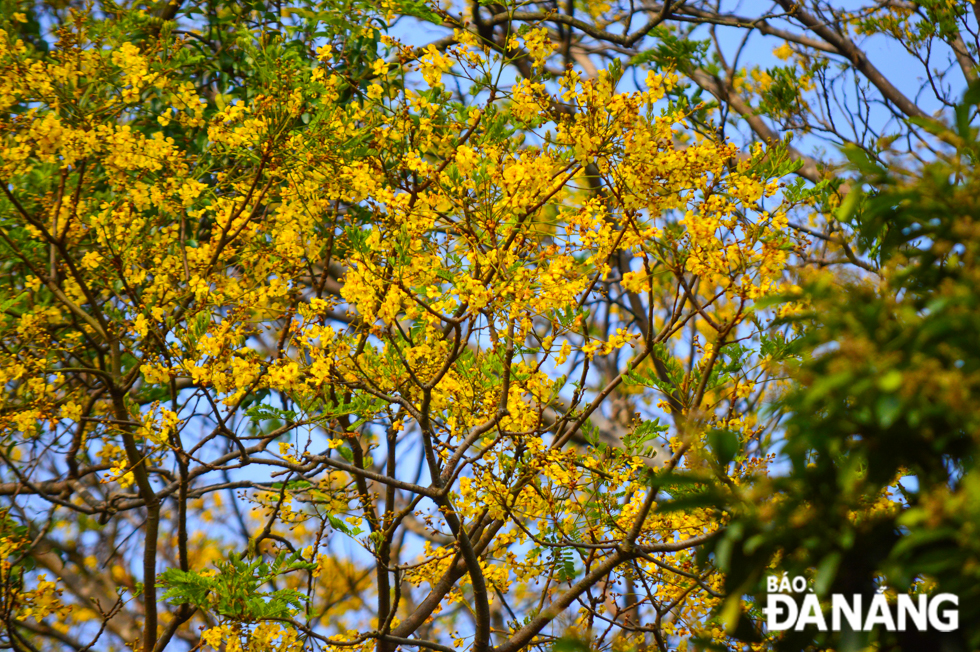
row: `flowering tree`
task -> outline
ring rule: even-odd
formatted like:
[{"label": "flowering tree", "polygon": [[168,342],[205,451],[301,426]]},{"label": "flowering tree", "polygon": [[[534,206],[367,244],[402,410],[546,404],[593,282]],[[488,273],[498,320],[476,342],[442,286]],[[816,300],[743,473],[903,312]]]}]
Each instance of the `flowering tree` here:
[{"label": "flowering tree", "polygon": [[[932,112],[952,103],[953,73],[934,73],[932,55],[946,47],[967,81],[975,78],[971,24],[960,7],[876,5],[852,14],[788,3],[764,15],[743,17],[704,3],[437,6],[419,2],[202,3],[22,5],[6,0],[0,43],[2,126],[0,404],[2,643],[13,649],[263,650],[407,648],[512,652],[570,636],[593,646],[737,645],[735,635],[764,650],[772,643],[725,598],[723,558],[703,554],[729,537],[734,504],[763,502],[770,444],[783,430],[760,410],[786,386],[784,367],[805,324],[785,322],[806,305],[799,282],[878,273],[875,256],[859,257],[850,230],[833,217],[845,189],[831,159],[806,155],[783,134],[850,143],[870,156],[922,160],[917,144],[938,142]],[[875,68],[855,40],[860,33],[889,39],[921,57],[931,95],[922,109]],[[727,52],[721,30],[772,39],[783,65],[746,68]],[[842,84],[855,84],[859,99],[835,105]],[[893,504],[884,483],[865,510]]]}]

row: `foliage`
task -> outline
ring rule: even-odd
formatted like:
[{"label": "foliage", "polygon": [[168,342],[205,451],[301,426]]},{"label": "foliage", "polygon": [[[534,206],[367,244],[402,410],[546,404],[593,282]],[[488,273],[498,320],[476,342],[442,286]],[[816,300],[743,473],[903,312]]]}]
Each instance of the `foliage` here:
[{"label": "foliage", "polygon": [[222,616],[244,622],[289,618],[303,606],[304,596],[296,590],[286,589],[265,593],[260,590],[264,585],[274,582],[276,578],[287,573],[302,570],[315,570],[317,565],[297,560],[301,557],[295,553],[287,558],[287,552],[282,552],[269,564],[260,559],[249,562],[234,555],[225,563],[219,563],[216,571],[198,573],[171,568],[158,575],[158,581],[169,588],[160,596],[174,604],[191,604],[199,608],[208,609]]},{"label": "foliage", "polygon": [[[728,592],[766,591],[757,584],[777,555],[789,574],[814,572],[817,593],[873,594],[879,584],[899,592],[920,589],[925,577],[935,592],[951,593],[959,597],[960,631],[950,635],[930,634],[847,633],[822,643],[836,649],[863,649],[876,638],[880,649],[912,649],[924,645],[945,645],[944,649],[975,649],[980,643],[980,551],[976,534],[980,522],[977,395],[980,360],[975,342],[980,322],[980,298],[977,294],[980,198],[977,130],[962,120],[957,128],[942,135],[958,144],[955,151],[916,171],[884,166],[852,152],[864,184],[873,190],[846,219],[855,224],[864,248],[875,253],[882,272],[877,284],[862,279],[843,286],[814,285],[805,289],[813,309],[796,318],[810,323],[805,347],[816,353],[797,372],[802,384],[785,398],[783,409],[789,414],[784,452],[793,469],[765,485],[779,500],[763,506],[746,504],[715,550],[725,550]],[[786,635],[782,649],[801,649],[812,635]],[[975,85],[957,112],[972,111],[980,93]]]}]

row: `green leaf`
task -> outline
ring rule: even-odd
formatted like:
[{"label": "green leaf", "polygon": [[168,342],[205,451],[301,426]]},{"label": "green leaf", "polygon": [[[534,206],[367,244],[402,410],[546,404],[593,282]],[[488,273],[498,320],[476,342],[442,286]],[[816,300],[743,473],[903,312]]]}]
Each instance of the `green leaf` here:
[{"label": "green leaf", "polygon": [[903,380],[903,375],[900,371],[892,369],[879,378],[877,384],[882,391],[890,393],[894,392],[901,387]]},{"label": "green leaf", "polygon": [[354,458],[353,451],[349,448],[345,446],[340,446],[337,450],[345,460],[349,463],[353,464]]},{"label": "green leaf", "polygon": [[738,453],[741,447],[740,441],[737,434],[729,430],[716,430],[710,431],[707,435],[708,441],[719,463],[723,467],[727,467],[729,463],[733,460]]},{"label": "green leaf", "polygon": [[284,410],[263,404],[258,404],[248,408],[245,413],[249,418],[256,422],[266,420],[278,420],[289,423],[295,421],[297,414],[291,410]]},{"label": "green leaf", "polygon": [[836,576],[842,557],[841,552],[835,551],[830,553],[823,558],[818,566],[814,582],[814,591],[819,596],[825,596],[829,590]]},{"label": "green leaf", "polygon": [[11,298],[7,299],[0,303],[0,312],[4,312],[13,306],[20,302],[21,299],[29,294],[25,291]]},{"label": "green leaf", "polygon": [[564,636],[557,640],[551,647],[552,652],[591,652],[592,649],[587,642],[580,639],[567,636]]},{"label": "green leaf", "polygon": [[344,533],[344,534],[351,535],[351,531],[346,524],[340,519],[333,515],[328,515],[328,519],[331,525],[334,529]]},{"label": "green leaf", "polygon": [[876,412],[882,427],[887,428],[891,426],[898,418],[902,411],[903,405],[899,398],[893,395],[880,396],[876,404]]},{"label": "green leaf", "polygon": [[555,641],[552,647],[552,652],[591,652],[591,648],[587,642],[577,638],[569,637],[562,637]]}]

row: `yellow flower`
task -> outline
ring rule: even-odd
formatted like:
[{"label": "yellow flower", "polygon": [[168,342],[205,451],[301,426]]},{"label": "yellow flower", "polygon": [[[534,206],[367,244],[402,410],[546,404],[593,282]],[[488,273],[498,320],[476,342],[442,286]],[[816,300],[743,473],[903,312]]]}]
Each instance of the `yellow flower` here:
[{"label": "yellow flower", "polygon": [[475,168],[477,161],[477,154],[471,147],[464,145],[457,148],[456,153],[455,162],[459,171],[465,175],[469,175]]},{"label": "yellow flower", "polygon": [[386,76],[390,65],[383,59],[378,58],[374,61],[372,65],[372,71],[375,76],[382,77]]},{"label": "yellow flower", "polygon": [[789,59],[793,54],[793,50],[787,42],[784,42],[782,45],[774,49],[773,52],[774,55],[781,60],[785,61]]}]

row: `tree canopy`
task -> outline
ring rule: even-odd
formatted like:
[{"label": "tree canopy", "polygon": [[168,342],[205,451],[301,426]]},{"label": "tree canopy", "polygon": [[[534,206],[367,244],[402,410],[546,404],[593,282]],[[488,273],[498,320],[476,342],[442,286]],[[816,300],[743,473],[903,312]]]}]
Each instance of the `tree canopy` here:
[{"label": "tree canopy", "polygon": [[439,651],[753,649],[924,649],[918,632],[768,632],[761,612],[767,575],[808,576],[816,593],[955,593],[962,626],[942,640],[949,650],[980,648],[978,324],[978,11],[973,3],[883,0],[839,7],[821,0],[764,3],[607,1],[434,3],[425,0],[254,2],[0,1],[0,637],[0,647],[14,650]]}]

